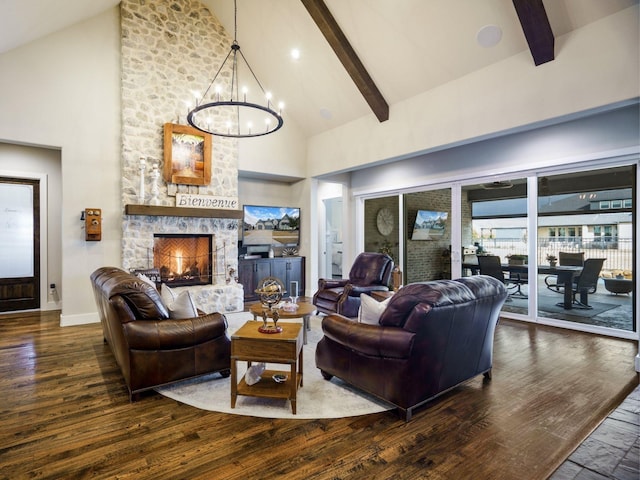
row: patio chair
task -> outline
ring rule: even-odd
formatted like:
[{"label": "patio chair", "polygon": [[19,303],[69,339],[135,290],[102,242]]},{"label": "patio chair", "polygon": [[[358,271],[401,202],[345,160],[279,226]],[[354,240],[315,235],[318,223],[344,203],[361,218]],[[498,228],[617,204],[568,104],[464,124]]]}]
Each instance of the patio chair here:
[{"label": "patio chair", "polygon": [[[593,307],[588,304],[588,294],[594,292],[595,292],[600,273],[605,260],[604,258],[591,258],[584,261],[582,273],[577,277],[577,281],[573,288],[573,295],[572,304],[573,308],[586,309],[592,309]],[[580,300],[576,299],[576,294],[580,294]]]},{"label": "patio chair", "polygon": [[[584,252],[559,252],[558,257],[560,267],[561,266],[583,266],[584,262]],[[557,275],[547,275],[544,280],[547,288],[557,293],[562,293],[564,290],[564,284],[557,282]],[[595,288],[594,290],[588,293],[595,293]]]},{"label": "patio chair", "polygon": [[481,275],[487,275],[495,278],[501,281],[507,288],[509,296],[517,296],[521,298],[527,298],[527,295],[521,290],[522,286],[528,283],[525,276],[516,273],[515,276],[509,275],[509,277],[505,277],[499,256],[478,256],[479,271]]}]

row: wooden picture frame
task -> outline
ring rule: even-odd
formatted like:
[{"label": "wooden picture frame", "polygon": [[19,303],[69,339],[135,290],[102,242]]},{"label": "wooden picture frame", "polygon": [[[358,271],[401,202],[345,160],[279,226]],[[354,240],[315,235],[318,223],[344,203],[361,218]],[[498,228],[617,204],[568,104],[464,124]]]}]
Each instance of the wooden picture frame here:
[{"label": "wooden picture frame", "polygon": [[176,184],[199,185],[209,185],[211,178],[211,151],[212,141],[210,135],[190,126],[167,123],[164,126],[164,167],[163,172],[165,181]]}]

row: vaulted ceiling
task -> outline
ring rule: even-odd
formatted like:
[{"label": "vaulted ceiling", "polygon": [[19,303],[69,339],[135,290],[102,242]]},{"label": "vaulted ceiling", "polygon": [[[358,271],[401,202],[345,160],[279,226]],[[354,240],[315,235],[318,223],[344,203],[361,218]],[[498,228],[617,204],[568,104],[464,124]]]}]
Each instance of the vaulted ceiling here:
[{"label": "vaulted ceiling", "polygon": [[[531,69],[562,54],[553,44],[553,39],[638,3],[638,0],[542,0],[544,9],[537,8],[537,0],[323,0],[238,0],[237,41],[263,85],[286,102],[285,123],[288,117],[299,125],[305,135],[313,135],[365,116],[381,121],[388,115],[393,116],[393,104],[429,90],[527,50],[531,50]],[[2,0],[0,22],[0,54],[91,17],[117,5],[120,0]],[[232,36],[234,29],[234,8],[232,0],[201,0],[219,19]],[[300,50],[300,59],[293,59],[290,53],[293,48]],[[498,42],[493,46],[480,45],[493,40]]]}]

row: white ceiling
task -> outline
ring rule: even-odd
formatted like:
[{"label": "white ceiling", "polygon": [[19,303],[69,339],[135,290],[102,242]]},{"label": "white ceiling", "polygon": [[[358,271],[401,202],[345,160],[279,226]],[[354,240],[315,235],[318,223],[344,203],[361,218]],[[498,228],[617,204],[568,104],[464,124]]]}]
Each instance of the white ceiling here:
[{"label": "white ceiling", "polygon": [[[329,9],[389,105],[404,100],[528,49],[512,0],[324,0]],[[286,103],[285,126],[288,117],[293,118],[306,135],[312,135],[367,115],[374,116],[364,99],[299,0],[238,0],[238,41],[244,54],[263,85]],[[119,4],[119,0],[0,0],[0,54],[100,13]],[[638,3],[638,0],[543,0],[553,33],[557,37]],[[233,0],[200,0],[214,13],[233,37]],[[476,41],[477,32],[485,25],[498,25],[502,30],[502,39],[494,48],[482,48]],[[301,50],[301,59],[293,61],[289,54],[293,47]]]}]

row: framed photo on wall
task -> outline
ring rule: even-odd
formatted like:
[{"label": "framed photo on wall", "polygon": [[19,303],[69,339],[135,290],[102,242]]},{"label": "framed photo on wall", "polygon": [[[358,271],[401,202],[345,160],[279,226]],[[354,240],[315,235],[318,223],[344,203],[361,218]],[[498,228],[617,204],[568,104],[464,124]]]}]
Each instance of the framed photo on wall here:
[{"label": "framed photo on wall", "polygon": [[202,132],[190,126],[167,123],[164,126],[164,179],[169,183],[193,185],[209,185],[211,178],[211,135]]}]

